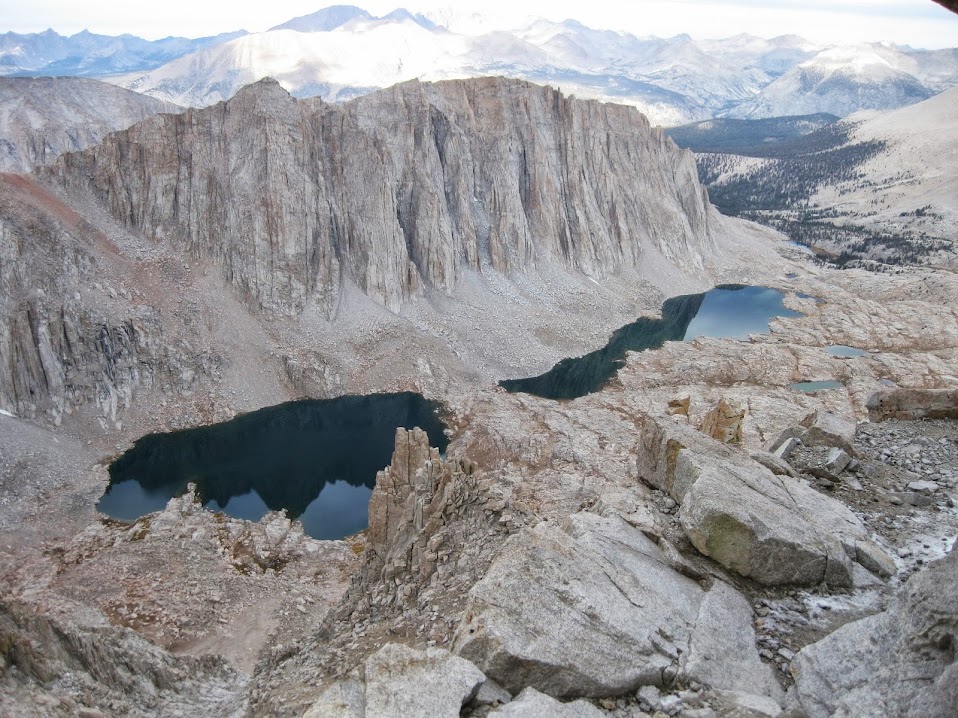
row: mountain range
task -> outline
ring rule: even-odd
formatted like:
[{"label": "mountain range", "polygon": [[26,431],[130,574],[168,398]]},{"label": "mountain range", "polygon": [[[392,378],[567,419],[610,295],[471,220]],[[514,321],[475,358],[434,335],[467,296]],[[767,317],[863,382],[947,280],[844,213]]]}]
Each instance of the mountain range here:
[{"label": "mountain range", "polygon": [[400,9],[378,18],[355,6],[333,6],[251,35],[242,31],[195,40],[169,38],[152,43],[128,36],[113,38],[82,32],[67,39],[54,33],[0,36],[0,74],[63,74],[96,77],[181,106],[206,106],[231,97],[240,87],[270,75],[296,97],[318,96],[336,102],[414,78],[426,81],[499,75],[552,85],[577,96],[629,104],[641,109],[655,124],[673,125],[720,116],[751,118],[826,112],[842,116],[865,109],[890,109],[923,100],[958,83],[958,49],[922,50],[879,43],[826,46],[789,35],[766,39],[745,35],[716,40],[697,40],[683,34],[666,39],[589,28],[576,21],[555,22],[543,20],[512,30],[451,31],[434,19]]}]

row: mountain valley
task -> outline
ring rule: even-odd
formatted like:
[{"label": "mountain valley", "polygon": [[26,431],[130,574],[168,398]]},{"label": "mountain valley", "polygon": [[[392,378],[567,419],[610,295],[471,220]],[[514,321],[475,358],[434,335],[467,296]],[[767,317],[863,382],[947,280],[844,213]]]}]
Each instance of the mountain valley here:
[{"label": "mountain valley", "polygon": [[[19,718],[128,716],[291,717],[866,718],[877,715],[952,718],[958,683],[958,279],[956,261],[955,50],[820,47],[796,37],[656,40],[544,20],[514,32],[470,34],[445,28],[436,16],[338,6],[293,19],[262,33],[163,42],[76,61],[97,77],[0,77],[0,465],[0,714]],[[323,423],[295,410],[308,398],[339,417],[371,396],[390,459],[369,477],[368,528],[321,541],[296,518],[309,498],[276,512],[262,498],[295,456],[244,458],[257,416],[274,416],[274,438]],[[128,521],[109,517],[98,503],[125,462],[130,476],[150,461],[185,468],[174,497]],[[573,394],[539,397],[516,382],[609,345],[610,375]],[[195,467],[217,435],[230,437],[209,454],[245,463],[240,498],[264,504],[262,518],[249,520],[223,509]],[[773,317],[737,337],[731,302],[697,316],[705,297],[774,298]],[[375,463],[371,446],[334,432],[317,445],[330,467]],[[72,61],[64,43],[46,34],[52,50],[15,54],[31,74]],[[439,410],[424,427],[386,415],[408,398]],[[633,351],[616,348],[636,320],[656,335]],[[27,36],[0,35],[1,54]]]}]

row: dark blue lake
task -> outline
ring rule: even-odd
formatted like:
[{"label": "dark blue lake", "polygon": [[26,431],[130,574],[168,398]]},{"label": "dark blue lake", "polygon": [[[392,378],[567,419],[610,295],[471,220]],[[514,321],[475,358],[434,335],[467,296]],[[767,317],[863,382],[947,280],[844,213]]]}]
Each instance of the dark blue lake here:
[{"label": "dark blue lake", "polygon": [[196,429],[144,436],[110,466],[110,482],[97,507],[102,513],[128,522],[163,508],[171,497],[183,494],[189,482],[194,483],[205,506],[241,519],[258,520],[269,510],[286,509],[288,517],[301,520],[308,535],[324,539],[342,538],[368,527],[368,502],[378,471],[390,463],[397,427],[420,427],[428,433],[431,445],[445,450],[447,442],[437,405],[412,392],[291,402],[242,415],[227,422]]},{"label": "dark blue lake", "polygon": [[782,292],[773,288],[739,285],[722,285],[703,293],[674,297],[663,302],[661,319],[641,318],[615,331],[605,347],[580,357],[563,359],[547,372],[535,377],[500,381],[500,386],[511,392],[522,392],[552,399],[573,399],[600,390],[624,362],[625,352],[659,348],[667,341],[687,341],[699,336],[733,338],[745,338],[750,334],[768,332],[768,322],[775,317],[794,317],[802,314],[784,307]]}]

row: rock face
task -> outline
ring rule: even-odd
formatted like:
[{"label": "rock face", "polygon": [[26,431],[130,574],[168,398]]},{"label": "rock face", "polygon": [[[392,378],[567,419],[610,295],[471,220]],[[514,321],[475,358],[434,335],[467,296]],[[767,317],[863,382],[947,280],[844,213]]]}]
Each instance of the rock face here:
[{"label": "rock face", "polygon": [[179,106],[96,80],[71,77],[2,77],[0,81],[0,151],[0,172],[24,173],[51,161],[64,152],[86,149],[98,143],[110,132],[127,128],[160,112],[177,112],[183,110]]},{"label": "rock face", "polygon": [[515,700],[504,706],[493,711],[490,715],[500,718],[538,718],[542,716],[550,716],[554,718],[601,718],[604,714],[587,701],[579,700],[564,704],[531,688],[526,688],[518,695]]},{"label": "rock face", "polygon": [[958,419],[958,390],[893,389],[876,392],[868,398],[867,405],[869,417],[872,421],[882,421],[890,418],[911,420],[927,418],[937,418]]},{"label": "rock face", "polygon": [[331,311],[346,281],[355,283],[370,297],[396,311],[406,297],[427,286],[450,292],[467,272],[520,273],[555,264],[599,278],[624,266],[639,266],[657,254],[688,270],[700,269],[722,219],[709,204],[692,159],[631,108],[565,98],[553,89],[497,78],[429,84],[409,82],[338,106],[293,99],[272,79],[245,88],[228,102],[178,115],[161,115],[109,137],[98,147],[64,156],[43,175],[66,189],[91,191],[118,220],[154,239],[168,241],[195,258],[211,258],[251,304],[279,314],[298,313],[312,300]]},{"label": "rock face", "polygon": [[[726,585],[716,581],[709,590],[671,568],[658,546],[623,520],[582,513],[571,516],[564,530],[545,522],[512,538],[473,589],[454,643],[454,651],[476,663],[488,675],[513,693],[527,686],[556,697],[622,695],[644,685],[662,685],[680,674],[694,680],[707,680],[718,688],[777,696],[780,692],[767,666],[762,666],[755,648],[750,609],[743,597]],[[715,669],[715,657],[733,657]]]},{"label": "rock face", "polygon": [[[210,372],[221,360],[166,336],[161,314],[155,307],[133,304],[130,292],[103,291],[97,280],[102,280],[106,267],[118,262],[114,244],[103,234],[90,230],[86,221],[61,200],[25,178],[5,174],[0,180],[0,405],[24,416],[46,411],[57,422],[65,411],[87,402],[97,404],[103,416],[115,420],[118,407],[128,406],[137,387],[165,386],[189,391],[197,377]],[[99,295],[92,301],[84,301],[84,296]]]},{"label": "rock face", "polygon": [[109,626],[88,628],[36,614],[27,606],[4,601],[0,606],[0,713],[11,716],[62,716],[119,714],[133,716],[201,714],[213,717],[234,715],[240,704],[239,693],[245,684],[224,659],[217,657],[192,658],[174,656],[127,629]]},{"label": "rock face", "polygon": [[[469,461],[449,462],[441,460],[438,448],[430,447],[427,433],[419,428],[409,429],[397,428],[395,449],[390,466],[378,473],[369,506],[368,557],[367,573],[375,574],[381,571],[381,576],[387,584],[397,574],[411,571],[423,582],[429,579],[436,565],[442,537],[436,532],[444,523],[444,512],[457,509],[457,495],[461,495],[474,468]],[[374,580],[380,576],[369,575]]]},{"label": "rock face", "polygon": [[882,715],[916,718],[920,716],[954,717],[958,700],[958,663],[956,657],[958,622],[954,609],[958,599],[958,551],[949,554],[909,580],[886,612],[848,624],[821,640],[802,649],[792,663],[799,703],[810,718],[841,716],[849,718]]},{"label": "rock face", "polygon": [[457,718],[463,706],[475,697],[479,689],[485,682],[485,676],[473,664],[442,649],[431,648],[425,651],[419,651],[397,644],[387,644],[369,658],[345,680],[333,684],[306,713],[304,718],[390,718],[394,716],[413,718]]},{"label": "rock face", "polygon": [[702,431],[709,436],[723,443],[739,444],[742,440],[742,423],[746,414],[745,407],[722,398],[717,405],[704,416],[703,420]]},{"label": "rock face", "polygon": [[823,581],[839,587],[852,585],[852,562],[859,561],[868,569],[877,566],[874,560],[860,561],[859,556],[880,556],[884,553],[869,540],[864,525],[841,503],[819,493],[799,479],[773,473],[765,465],[749,459],[695,431],[667,420],[648,416],[641,419],[644,447],[638,454],[639,476],[667,493],[680,505],[679,519],[682,527],[697,550],[740,574],[767,585],[788,584],[813,585]]}]

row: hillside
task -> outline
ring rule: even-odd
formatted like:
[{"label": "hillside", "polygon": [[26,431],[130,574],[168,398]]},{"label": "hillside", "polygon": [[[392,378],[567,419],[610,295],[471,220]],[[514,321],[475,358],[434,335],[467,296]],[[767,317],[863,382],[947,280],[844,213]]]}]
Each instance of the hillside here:
[{"label": "hillside", "polygon": [[64,152],[84,149],[98,143],[110,132],[128,127],[158,113],[180,111],[178,106],[92,79],[62,77],[58,78],[0,78],[0,171],[22,173],[51,161]]},{"label": "hillside", "polygon": [[952,118],[958,107],[958,91],[949,90],[914,106],[888,112],[856,115],[798,138],[779,143],[762,159],[736,154],[700,154],[697,158],[701,180],[708,188],[711,200],[725,213],[755,219],[784,232],[841,264],[863,259],[896,264],[929,263],[952,267],[957,260],[953,232],[956,215],[958,160],[953,146],[956,138]]}]

